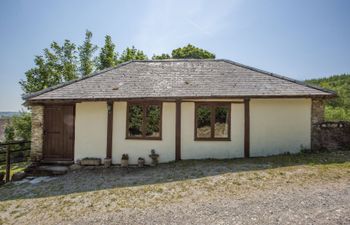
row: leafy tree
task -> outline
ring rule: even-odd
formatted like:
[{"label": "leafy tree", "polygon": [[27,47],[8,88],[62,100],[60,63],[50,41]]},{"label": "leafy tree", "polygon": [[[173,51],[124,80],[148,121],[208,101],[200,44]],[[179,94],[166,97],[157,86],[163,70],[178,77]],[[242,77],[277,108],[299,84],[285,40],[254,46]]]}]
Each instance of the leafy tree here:
[{"label": "leafy tree", "polygon": [[336,75],[325,78],[314,79],[310,80],[306,80],[306,83],[313,85],[319,86],[336,91],[338,95],[338,98],[331,99],[326,102],[325,115],[326,120],[345,120],[350,121],[350,74],[343,74],[341,75]]},{"label": "leafy tree", "polygon": [[76,45],[68,40],[65,40],[63,45],[61,46],[55,42],[54,41],[51,45],[52,50],[53,49],[55,54],[58,58],[58,62],[57,67],[58,67],[62,77],[63,77],[64,81],[67,81],[78,78],[78,69],[77,62],[76,49]]},{"label": "leafy tree", "polygon": [[123,52],[119,59],[119,61],[120,63],[125,62],[132,60],[146,60],[148,59],[147,55],[145,55],[143,51],[139,50],[137,50],[133,45],[131,48],[127,47]]},{"label": "leafy tree", "polygon": [[5,129],[4,130],[5,142],[9,142],[14,141],[15,137],[15,131],[13,126],[11,125],[6,125]]},{"label": "leafy tree", "polygon": [[103,69],[116,66],[117,62],[117,54],[115,51],[115,45],[112,41],[111,36],[107,35],[105,37],[105,43],[103,48],[101,48],[101,50],[97,62],[98,60],[98,66],[97,66],[99,70],[103,70]]},{"label": "leafy tree", "polygon": [[45,48],[42,56],[36,56],[34,60],[35,67],[25,72],[26,79],[19,82],[22,88],[25,93],[30,93],[38,91],[58,84],[67,81],[78,78],[77,70],[76,51],[75,45],[68,40],[66,40],[62,46],[55,42],[51,42],[50,49]]},{"label": "leafy tree", "polygon": [[22,112],[18,115],[13,116],[10,120],[10,122],[6,127],[4,132],[6,141],[21,140],[30,140],[31,136],[31,114],[27,112]]},{"label": "leafy tree", "polygon": [[168,54],[164,54],[164,53],[160,55],[153,55],[152,58],[154,60],[171,59],[171,56]]},{"label": "leafy tree", "polygon": [[214,59],[216,55],[208,51],[194,46],[190,44],[187,45],[187,46],[180,48],[174,49],[172,52],[172,58],[177,59]]},{"label": "leafy tree", "polygon": [[92,34],[93,33],[88,30],[86,30],[85,36],[85,40],[83,44],[82,45],[78,47],[79,52],[80,68],[79,66],[80,73],[84,76],[86,76],[90,74],[94,71],[94,63],[93,56],[98,47],[97,46],[92,44],[91,42]]}]

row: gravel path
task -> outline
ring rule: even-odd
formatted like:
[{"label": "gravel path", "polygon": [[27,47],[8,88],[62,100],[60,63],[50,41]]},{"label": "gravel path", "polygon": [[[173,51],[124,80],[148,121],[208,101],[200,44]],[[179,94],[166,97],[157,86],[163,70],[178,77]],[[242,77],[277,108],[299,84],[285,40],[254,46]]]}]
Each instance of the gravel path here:
[{"label": "gravel path", "polygon": [[160,207],[153,207],[141,210],[137,209],[127,209],[117,213],[111,213],[104,215],[92,215],[88,218],[75,220],[72,224],[304,224],[350,224],[350,184],[345,182],[344,183],[318,184],[317,186],[299,187],[286,187],[282,189],[263,191],[257,191],[250,196],[244,199],[236,198],[219,198],[208,201],[195,200],[190,202],[175,203]]},{"label": "gravel path", "polygon": [[350,224],[350,151],[330,153],[297,155],[284,155],[265,158],[226,160],[213,160],[187,161],[165,164],[150,168],[136,168],[122,169],[117,167],[107,168],[84,168],[72,171],[63,176],[36,179],[11,183],[0,186],[0,224],[33,224],[37,225],[62,224],[196,224],[334,224]]}]

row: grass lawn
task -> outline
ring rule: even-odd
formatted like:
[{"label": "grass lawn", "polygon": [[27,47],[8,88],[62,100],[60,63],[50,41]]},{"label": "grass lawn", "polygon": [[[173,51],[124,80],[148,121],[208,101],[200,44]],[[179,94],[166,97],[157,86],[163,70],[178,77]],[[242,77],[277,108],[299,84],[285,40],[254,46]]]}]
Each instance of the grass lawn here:
[{"label": "grass lawn", "polygon": [[[12,163],[11,166],[10,177],[15,173],[19,172],[24,171],[24,170],[29,164],[29,162],[21,162],[17,163]],[[5,174],[6,170],[6,165],[0,165],[0,172],[4,172]]]},{"label": "grass lawn", "polygon": [[208,201],[219,198],[242,198],[254,192],[295,187],[315,186],[319,184],[343,182],[350,183],[350,151],[337,152],[313,154],[282,155],[263,158],[237,159],[227,160],[193,160],[183,161],[166,164],[162,164],[155,168],[132,168],[128,170],[115,167],[107,169],[103,168],[87,169],[82,169],[70,172],[66,175],[57,177],[53,180],[36,184],[25,183],[21,184],[8,184],[0,187],[0,223],[39,223],[44,219],[49,224],[55,224],[59,222],[68,222],[78,218],[88,217],[92,215],[107,215],[111,213],[117,213],[127,209],[145,209],[156,206],[161,207],[174,203],[185,202]]}]

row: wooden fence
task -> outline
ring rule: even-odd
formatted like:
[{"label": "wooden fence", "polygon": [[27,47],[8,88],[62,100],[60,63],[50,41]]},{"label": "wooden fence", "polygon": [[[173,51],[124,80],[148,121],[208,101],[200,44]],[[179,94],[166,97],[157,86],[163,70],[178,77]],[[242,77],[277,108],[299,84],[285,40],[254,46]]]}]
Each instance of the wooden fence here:
[{"label": "wooden fence", "polygon": [[14,142],[0,143],[0,165],[6,165],[6,169],[5,182],[9,182],[10,178],[11,163],[23,162],[27,161],[29,157],[30,147],[30,141],[12,141]]}]

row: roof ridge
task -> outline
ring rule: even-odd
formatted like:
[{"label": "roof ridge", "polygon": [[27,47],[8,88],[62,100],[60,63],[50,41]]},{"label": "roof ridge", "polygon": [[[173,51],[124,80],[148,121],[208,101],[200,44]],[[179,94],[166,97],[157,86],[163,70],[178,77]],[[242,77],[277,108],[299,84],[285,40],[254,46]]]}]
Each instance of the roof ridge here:
[{"label": "roof ridge", "polygon": [[35,97],[48,92],[55,90],[59,88],[64,87],[77,82],[93,77],[100,75],[104,73],[118,68],[126,65],[132,62],[132,60],[116,65],[118,66],[111,67],[98,71],[95,72],[90,75],[89,75],[79,78],[61,83],[57,85],[52,86],[39,91],[27,94],[23,94],[22,97],[23,100],[26,100],[30,98]]},{"label": "roof ridge", "polygon": [[185,62],[189,61],[187,62],[200,61],[222,61],[219,59],[199,59],[193,58],[181,59],[177,59],[174,58],[170,59],[156,59],[152,60],[154,59],[140,60],[130,60],[133,62],[177,62],[175,61],[181,62]]},{"label": "roof ridge", "polygon": [[299,85],[305,86],[311,88],[321,91],[337,95],[337,94],[335,91],[328,89],[320,87],[313,85],[308,84],[299,80],[291,78],[278,74],[270,72],[250,66],[245,65],[231,60],[225,59],[218,59],[218,60],[244,68],[252,70],[256,72],[263,73],[270,76],[280,79],[295,83]]}]

